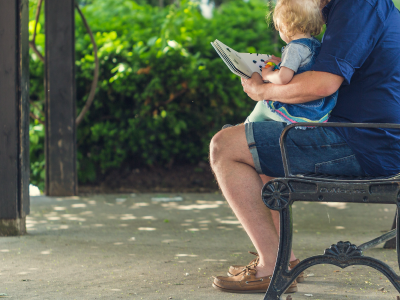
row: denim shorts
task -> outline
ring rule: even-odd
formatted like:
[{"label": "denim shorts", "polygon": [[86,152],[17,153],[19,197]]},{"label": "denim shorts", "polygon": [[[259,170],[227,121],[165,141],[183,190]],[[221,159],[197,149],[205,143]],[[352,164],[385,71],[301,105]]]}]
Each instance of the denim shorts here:
[{"label": "denim shorts", "polygon": [[[308,172],[335,175],[360,176],[367,176],[358,162],[354,153],[343,139],[327,128],[321,127],[315,127],[315,128],[299,129],[294,128],[290,130],[286,140],[288,160],[291,174],[299,174]],[[264,174],[271,177],[284,177],[284,172],[279,142],[280,135],[287,123],[272,121],[265,122],[251,122],[245,124],[246,137],[256,170],[260,174]]]}]

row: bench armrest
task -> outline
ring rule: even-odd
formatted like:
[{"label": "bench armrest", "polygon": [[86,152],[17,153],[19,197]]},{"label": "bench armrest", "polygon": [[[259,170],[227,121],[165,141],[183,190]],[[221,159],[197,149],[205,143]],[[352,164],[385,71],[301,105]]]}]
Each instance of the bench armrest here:
[{"label": "bench armrest", "polygon": [[280,139],[280,145],[283,164],[285,175],[285,177],[291,177],[292,175],[290,172],[289,163],[287,157],[286,140],[288,132],[293,128],[298,126],[305,127],[347,127],[370,128],[391,128],[400,129],[400,124],[382,123],[348,123],[336,122],[318,123],[306,122],[304,123],[294,123],[289,125],[285,127],[281,134]]}]

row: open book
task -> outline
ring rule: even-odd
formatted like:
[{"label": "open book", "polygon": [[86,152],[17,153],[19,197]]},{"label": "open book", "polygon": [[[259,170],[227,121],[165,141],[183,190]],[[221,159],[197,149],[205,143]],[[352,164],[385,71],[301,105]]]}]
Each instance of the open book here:
[{"label": "open book", "polygon": [[265,65],[265,61],[266,61],[272,57],[266,54],[250,53],[240,53],[227,46],[221,42],[217,40],[213,41],[215,42],[210,42],[216,51],[225,63],[232,72],[237,75],[244,78],[249,79],[255,71],[261,75],[262,69]]}]

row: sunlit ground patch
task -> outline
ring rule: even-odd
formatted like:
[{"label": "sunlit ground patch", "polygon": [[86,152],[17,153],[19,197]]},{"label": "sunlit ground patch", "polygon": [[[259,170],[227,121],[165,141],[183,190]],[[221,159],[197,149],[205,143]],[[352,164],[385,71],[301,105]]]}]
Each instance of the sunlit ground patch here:
[{"label": "sunlit ground patch", "polygon": [[122,220],[133,220],[137,218],[131,214],[124,214],[119,218]]},{"label": "sunlit ground patch", "polygon": [[93,212],[91,211],[85,211],[78,214],[80,215],[89,216],[93,216]]},{"label": "sunlit ground patch", "polygon": [[149,206],[150,204],[145,202],[141,202],[139,203],[135,203],[131,206],[128,208],[133,209],[137,209],[137,208]]},{"label": "sunlit ground patch", "polygon": [[70,218],[66,218],[71,221],[85,222],[87,220],[85,218],[75,217],[68,217]]},{"label": "sunlit ground patch", "polygon": [[207,262],[225,262],[228,260],[224,259],[205,259],[202,261]]},{"label": "sunlit ground patch", "polygon": [[161,206],[167,209],[187,210],[200,210],[217,208],[220,206],[217,204],[199,204],[181,205],[176,204],[178,203],[171,202],[173,203],[167,203],[161,204]]},{"label": "sunlit ground patch", "polygon": [[225,224],[236,225],[242,224],[237,220],[225,220],[217,219],[215,220],[221,224]]},{"label": "sunlit ground patch", "polygon": [[189,228],[188,231],[198,231],[201,229],[195,228]]},{"label": "sunlit ground patch", "polygon": [[142,227],[138,228],[138,230],[145,231],[155,231],[156,229],[157,228],[145,227]]},{"label": "sunlit ground patch", "polygon": [[171,239],[165,239],[167,240],[163,240],[162,243],[169,243],[176,242],[179,240]]},{"label": "sunlit ground patch", "polygon": [[79,217],[75,214],[62,214],[61,216],[66,219],[71,221],[75,221],[84,222],[87,220],[84,218]]},{"label": "sunlit ground patch", "polygon": [[179,257],[196,257],[199,255],[189,254],[177,254],[174,256]]},{"label": "sunlit ground patch", "polygon": [[348,208],[347,203],[339,202],[320,202],[320,204],[324,205],[328,205],[326,206],[336,208],[341,210],[342,209],[346,209]]},{"label": "sunlit ground patch", "polygon": [[85,208],[87,205],[83,203],[79,203],[77,204],[72,204],[71,207],[74,208]]},{"label": "sunlit ground patch", "polygon": [[62,211],[68,209],[65,207],[57,206],[53,208],[55,211]]}]

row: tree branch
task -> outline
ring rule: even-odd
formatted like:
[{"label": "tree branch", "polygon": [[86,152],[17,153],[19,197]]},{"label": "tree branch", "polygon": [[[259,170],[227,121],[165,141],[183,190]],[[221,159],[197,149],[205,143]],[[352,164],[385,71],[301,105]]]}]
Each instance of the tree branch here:
[{"label": "tree branch", "polygon": [[30,100],[30,105],[34,106],[39,112],[41,116],[42,115],[44,118],[45,116],[45,115],[43,111],[41,109],[34,101]]},{"label": "tree branch", "polygon": [[80,15],[83,22],[90,37],[91,41],[93,45],[93,49],[95,60],[95,68],[90,92],[87,100],[84,107],[83,108],[78,116],[76,120],[76,125],[79,125],[92,104],[92,103],[94,99],[98,82],[99,72],[99,65],[98,52],[97,45],[94,38],[93,34],[77,2],[75,2],[75,6],[77,10]]},{"label": "tree branch", "polygon": [[185,93],[188,89],[186,89],[188,88],[184,89],[175,94],[171,93],[169,99],[165,102],[162,104],[166,105],[173,101],[174,100],[178,97]]},{"label": "tree branch", "polygon": [[40,124],[45,125],[45,124],[39,117],[35,115],[31,112],[30,113],[30,117],[31,117],[39,122]]},{"label": "tree branch", "polygon": [[32,41],[29,41],[29,45],[38,57],[44,64],[45,61],[44,56],[40,53],[36,46],[35,41],[36,36],[37,26],[39,20],[41,9],[41,5],[42,7],[43,0],[39,0],[38,3],[36,14],[34,31],[33,34]]},{"label": "tree branch", "polygon": [[[99,68],[98,49],[92,32],[88,23],[79,6],[77,2],[75,2],[75,7],[77,10],[91,39],[91,43],[93,44],[93,49],[95,60],[95,66],[92,84],[91,85],[91,89],[87,100],[82,110],[78,116],[76,120],[76,125],[79,125],[92,104],[94,100],[95,95],[98,82],[99,74]],[[29,45],[41,61],[45,64],[45,59],[43,55],[39,51],[36,46],[35,42],[37,26],[39,20],[41,8],[42,6],[43,0],[39,0],[36,13],[35,26],[32,41],[29,41]],[[44,116],[44,113],[36,106],[39,110],[40,114]],[[33,115],[33,118],[37,119],[37,117]]]}]

